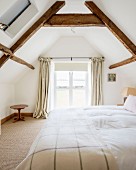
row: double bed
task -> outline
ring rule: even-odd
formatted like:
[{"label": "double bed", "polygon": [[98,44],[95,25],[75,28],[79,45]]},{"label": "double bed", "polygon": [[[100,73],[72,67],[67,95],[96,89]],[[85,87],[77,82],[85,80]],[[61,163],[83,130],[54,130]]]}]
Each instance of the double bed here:
[{"label": "double bed", "polygon": [[123,106],[92,106],[94,107],[80,108],[73,108],[57,110],[52,111],[46,121],[44,126],[35,140],[26,158],[15,170],[136,170],[136,113],[125,110]]}]

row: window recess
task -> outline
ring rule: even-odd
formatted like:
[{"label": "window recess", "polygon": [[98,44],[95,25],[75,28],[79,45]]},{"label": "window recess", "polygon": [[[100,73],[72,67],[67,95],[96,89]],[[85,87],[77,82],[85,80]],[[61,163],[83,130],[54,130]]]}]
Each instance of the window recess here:
[{"label": "window recess", "polygon": [[0,18],[0,24],[1,22],[4,26],[5,24],[5,27],[3,27],[4,32],[18,17],[31,5],[31,2],[28,0],[20,0],[16,1],[1,17]]},{"label": "window recess", "polygon": [[13,37],[31,20],[36,14],[38,12],[36,7],[29,1],[31,0],[13,0],[15,1],[10,1],[9,5],[7,5],[7,1],[5,1],[1,7],[2,9],[6,9],[0,13],[0,29],[2,30],[8,35],[12,38]]},{"label": "window recess", "polygon": [[55,66],[55,78],[54,80],[55,84],[54,89],[54,93],[55,99],[54,97],[55,108],[60,108],[71,107],[79,107],[86,106],[88,103],[88,64],[86,63],[56,63]]}]

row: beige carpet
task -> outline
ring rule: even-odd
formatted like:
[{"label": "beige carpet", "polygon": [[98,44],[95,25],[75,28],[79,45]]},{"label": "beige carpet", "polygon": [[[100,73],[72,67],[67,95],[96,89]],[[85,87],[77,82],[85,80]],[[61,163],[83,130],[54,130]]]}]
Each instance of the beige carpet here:
[{"label": "beige carpet", "polygon": [[19,121],[15,123],[11,123],[13,122],[13,119],[7,122],[2,125],[2,133],[0,137],[0,170],[12,170],[24,159],[28,152],[30,147],[38,133],[42,127],[46,120],[44,119],[35,119],[30,117],[26,117],[25,120],[26,121]]}]

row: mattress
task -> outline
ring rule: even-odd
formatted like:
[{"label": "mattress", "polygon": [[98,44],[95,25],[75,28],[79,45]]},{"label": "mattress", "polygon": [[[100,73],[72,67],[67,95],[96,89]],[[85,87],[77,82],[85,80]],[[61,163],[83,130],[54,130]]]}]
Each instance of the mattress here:
[{"label": "mattress", "polygon": [[92,106],[94,107],[80,108],[73,108],[57,110],[52,111],[47,119],[43,128],[38,135],[30,149],[30,150],[27,156],[15,170],[79,170],[136,170],[136,114],[125,110],[124,107],[118,106]]}]

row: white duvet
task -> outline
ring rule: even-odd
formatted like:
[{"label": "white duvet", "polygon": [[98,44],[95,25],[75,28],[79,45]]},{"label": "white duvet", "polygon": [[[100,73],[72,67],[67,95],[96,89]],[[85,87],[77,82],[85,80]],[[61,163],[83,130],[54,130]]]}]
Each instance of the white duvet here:
[{"label": "white duvet", "polygon": [[136,113],[133,113],[128,111],[123,108],[125,107],[113,106],[101,106],[99,107],[85,108],[88,114],[94,125],[95,129],[97,129],[102,139],[107,145],[110,150],[114,156],[117,162],[119,170],[136,170]]},{"label": "white duvet", "polygon": [[136,113],[134,113],[127,111],[122,107],[118,106],[99,106],[95,107],[92,107],[76,109],[67,109],[52,111],[49,116],[45,123],[44,127],[34,142],[29,152],[27,157],[17,168],[17,170],[79,170],[136,170]]}]

